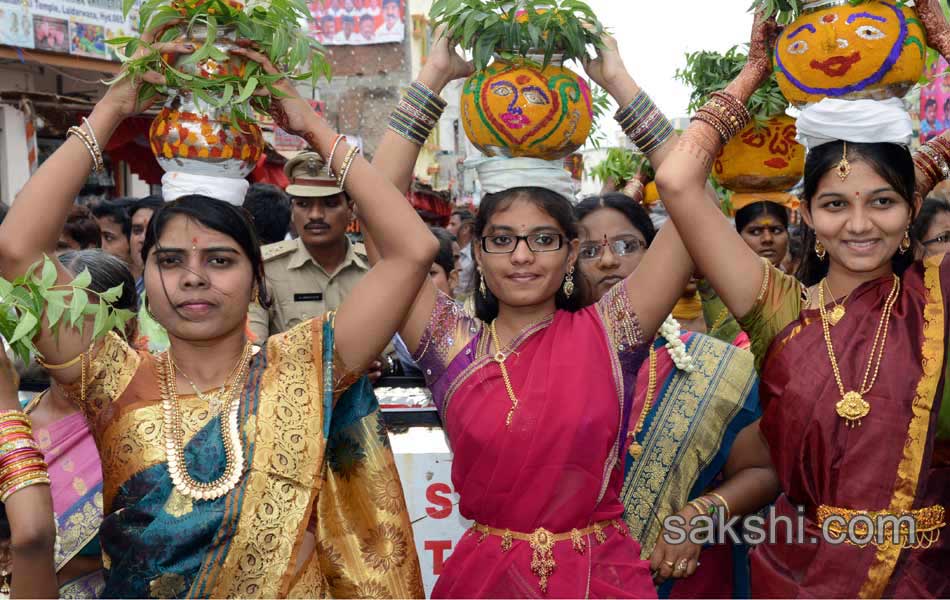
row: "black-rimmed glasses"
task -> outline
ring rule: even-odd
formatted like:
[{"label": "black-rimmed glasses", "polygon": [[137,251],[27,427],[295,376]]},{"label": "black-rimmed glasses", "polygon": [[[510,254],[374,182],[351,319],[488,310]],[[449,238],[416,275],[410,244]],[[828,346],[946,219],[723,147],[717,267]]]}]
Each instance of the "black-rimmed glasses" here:
[{"label": "black-rimmed glasses", "polygon": [[503,234],[481,237],[482,251],[491,254],[509,254],[514,253],[519,243],[524,241],[529,249],[533,253],[553,252],[561,249],[563,244],[563,235],[555,233],[538,233],[525,236]]},{"label": "black-rimmed glasses", "polygon": [[634,236],[623,236],[610,240],[604,239],[603,241],[595,242],[585,242],[580,245],[579,258],[582,260],[593,260],[598,259],[603,256],[605,248],[609,246],[612,252],[615,256],[622,257],[634,254],[647,248],[647,243]]},{"label": "black-rimmed glasses", "polygon": [[926,247],[937,244],[950,244],[950,231],[946,231],[932,239],[921,242],[922,245]]}]

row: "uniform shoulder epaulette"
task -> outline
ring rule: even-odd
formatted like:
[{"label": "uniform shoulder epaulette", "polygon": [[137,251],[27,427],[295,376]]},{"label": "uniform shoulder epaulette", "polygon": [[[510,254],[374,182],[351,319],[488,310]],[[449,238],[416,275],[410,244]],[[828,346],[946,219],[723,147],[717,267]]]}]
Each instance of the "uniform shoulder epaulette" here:
[{"label": "uniform shoulder epaulette", "polygon": [[261,250],[263,260],[266,262],[289,254],[293,252],[297,249],[297,244],[296,240],[287,240],[263,246]]}]

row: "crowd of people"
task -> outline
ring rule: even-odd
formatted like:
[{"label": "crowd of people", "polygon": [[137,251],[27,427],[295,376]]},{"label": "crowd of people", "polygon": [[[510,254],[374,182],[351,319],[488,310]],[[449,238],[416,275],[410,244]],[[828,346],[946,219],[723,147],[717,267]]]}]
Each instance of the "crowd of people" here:
[{"label": "crowd of people", "polygon": [[[446,105],[440,94],[450,81],[468,76],[473,68],[442,37],[398,106],[370,165],[284,81],[273,117],[312,147],[286,164],[287,189],[254,184],[240,206],[200,194],[111,200],[88,209],[73,201],[117,124],[143,110],[134,80],[115,83],[81,127],[33,175],[0,225],[0,269],[7,278],[23,275],[46,254],[54,254],[60,284],[87,270],[92,292],[123,286],[114,306],[139,315],[124,329],[93,338],[93,327],[45,329],[36,337],[37,364],[16,367],[45,371],[50,385],[20,408],[15,364],[0,355],[0,495],[9,525],[2,560],[5,590],[24,597],[422,597],[423,590],[410,519],[372,384],[385,373],[416,375],[429,387],[453,453],[452,478],[462,516],[474,523],[454,546],[433,591],[433,597],[938,597],[950,595],[945,509],[950,489],[950,406],[945,399],[950,282],[943,255],[950,247],[950,203],[925,198],[950,160],[943,137],[915,157],[908,149],[910,118],[893,109],[877,116],[905,127],[882,128],[879,140],[845,107],[810,106],[798,120],[799,135],[808,152],[800,207],[764,199],[736,207],[730,222],[708,180],[713,157],[750,117],[744,103],[769,75],[774,22],[756,19],[746,68],[679,136],[629,72],[609,35],[585,72],[619,104],[618,121],[650,161],[669,220],[658,230],[646,207],[616,190],[578,201],[562,166],[529,159],[487,158],[476,167],[484,195],[476,211],[456,210],[444,229],[426,227],[406,199],[421,145]],[[690,535],[707,526],[724,533],[735,519],[759,515],[784,525],[756,545],[735,537],[707,543]],[[932,40],[950,39],[950,28],[930,3],[917,3]],[[336,19],[373,3],[328,2],[321,8]],[[891,534],[855,543],[847,520],[867,516],[863,532]],[[244,48],[236,51],[275,73],[266,57]],[[358,217],[363,240],[349,240],[346,226]],[[171,41],[153,47],[171,54],[192,51]],[[870,521],[881,516],[912,519],[913,525]]]}]

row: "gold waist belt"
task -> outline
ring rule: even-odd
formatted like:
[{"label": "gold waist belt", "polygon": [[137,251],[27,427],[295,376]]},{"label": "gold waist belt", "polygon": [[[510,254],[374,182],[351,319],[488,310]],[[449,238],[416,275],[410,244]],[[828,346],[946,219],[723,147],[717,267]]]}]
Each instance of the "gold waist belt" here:
[{"label": "gold waist belt", "polygon": [[945,508],[939,505],[908,511],[875,511],[855,510],[822,505],[817,508],[816,516],[819,525],[823,525],[829,518],[836,517],[827,527],[828,532],[843,538],[849,544],[861,547],[872,545],[879,547],[887,547],[897,544],[903,549],[928,549],[939,540],[941,528],[945,526]]},{"label": "gold waist belt", "polygon": [[539,585],[542,592],[546,592],[548,580],[556,565],[553,555],[553,548],[556,543],[570,540],[575,551],[583,555],[586,549],[586,536],[593,534],[598,543],[605,543],[607,535],[604,529],[612,525],[622,536],[627,534],[627,527],[620,519],[600,521],[584,529],[574,529],[566,533],[553,533],[543,528],[538,529],[531,533],[523,533],[490,527],[475,522],[468,532],[472,534],[480,534],[478,544],[490,535],[501,537],[501,548],[504,553],[511,549],[513,540],[527,541],[533,550],[531,568],[532,572],[539,577]]}]

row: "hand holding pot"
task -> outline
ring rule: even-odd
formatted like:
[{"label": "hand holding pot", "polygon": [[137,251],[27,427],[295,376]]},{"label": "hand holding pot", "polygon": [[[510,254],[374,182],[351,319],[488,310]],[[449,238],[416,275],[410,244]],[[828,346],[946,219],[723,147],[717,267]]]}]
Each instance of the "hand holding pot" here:
[{"label": "hand holding pot", "polygon": [[749,92],[749,96],[770,77],[772,72],[772,52],[779,33],[779,28],[774,18],[766,18],[764,12],[757,11],[752,29],[747,63],[744,67],[740,78],[746,78],[752,88]]},{"label": "hand holding pot", "polygon": [[445,27],[440,27],[434,34],[435,42],[420,74],[419,80],[435,92],[439,94],[448,82],[455,80],[469,77],[474,71],[473,63],[464,59],[458,52],[456,43],[445,35]]},{"label": "hand holding pot", "polygon": [[918,0],[915,5],[916,10],[924,26],[927,36],[927,44],[938,51],[946,59],[950,54],[950,27],[943,13],[940,0]]},{"label": "hand holding pot", "polygon": [[[279,97],[272,98],[269,113],[279,127],[288,132],[307,139],[310,126],[314,119],[318,118],[312,106],[301,96],[292,82],[284,77],[272,85],[279,93]],[[233,48],[230,53],[243,56],[252,61],[259,63],[266,74],[271,75],[280,73],[265,54],[250,48]],[[259,89],[254,95],[261,96],[266,96],[270,93],[265,89]],[[317,149],[312,140],[308,140],[312,146]]]},{"label": "hand holding pot", "polygon": [[[139,98],[139,91],[143,82],[159,85],[166,84],[164,76],[157,72],[151,71],[144,73],[140,78],[130,74],[125,67],[99,103],[110,108],[122,119],[139,113],[147,109],[154,104],[158,97],[154,96],[143,99]],[[133,57],[137,58],[153,52],[164,54],[189,54],[195,51],[194,45],[180,42],[154,43],[154,40],[170,27],[176,25],[178,21],[167,24],[158,29],[146,33],[141,36],[142,44]]]},{"label": "hand holding pot", "polygon": [[597,57],[583,61],[584,67],[587,74],[595,83],[604,89],[613,97],[618,100],[618,89],[625,83],[633,81],[621,57],[616,39],[605,32],[602,37],[603,47],[599,49]]}]

